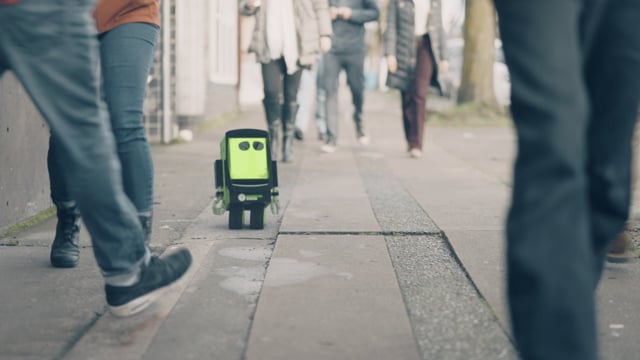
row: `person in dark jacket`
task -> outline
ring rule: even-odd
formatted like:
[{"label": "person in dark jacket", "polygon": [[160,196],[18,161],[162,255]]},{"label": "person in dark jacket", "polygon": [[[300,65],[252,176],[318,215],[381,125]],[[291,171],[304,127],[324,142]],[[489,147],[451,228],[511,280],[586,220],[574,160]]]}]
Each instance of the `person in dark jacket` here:
[{"label": "person in dark jacket", "polygon": [[390,0],[387,15],[387,25],[384,35],[384,48],[389,70],[387,78],[387,86],[401,90],[403,126],[410,156],[416,158],[421,157],[426,103],[429,85],[433,85],[440,90],[438,75],[447,71],[448,66],[444,27],[443,26],[441,0]]},{"label": "person in dark jacket", "polygon": [[496,0],[501,39],[512,85],[511,108],[517,134],[518,152],[514,167],[512,198],[506,226],[508,295],[514,338],[523,360],[598,359],[598,332],[595,295],[609,246],[624,228],[630,209],[632,142],[640,93],[640,33],[638,25],[640,2],[636,0],[540,0],[536,1]]},{"label": "person in dark jacket", "polygon": [[367,144],[369,140],[364,131],[362,115],[364,92],[364,61],[367,49],[365,41],[365,23],[377,20],[380,15],[376,0],[330,0],[329,2],[334,36],[331,51],[323,57],[325,75],[323,81],[319,84],[327,95],[326,104],[326,111],[327,125],[326,142],[321,149],[325,152],[334,152],[336,148],[338,132],[338,99],[339,73],[344,69],[347,76],[347,81],[351,91],[354,108],[353,119],[355,123],[357,138],[362,145]]},{"label": "person in dark jacket", "polygon": [[60,144],[61,170],[91,236],[92,249],[104,280],[107,306],[110,312],[117,316],[130,316],[147,308],[163,289],[180,279],[191,266],[192,260],[189,250],[181,248],[162,258],[152,256],[144,240],[144,234],[134,206],[123,190],[120,166],[106,105],[99,95],[99,80],[98,76],[99,46],[95,24],[90,16],[97,3],[93,0],[32,0],[16,1],[0,0],[0,77],[6,71],[12,71],[27,91]]}]

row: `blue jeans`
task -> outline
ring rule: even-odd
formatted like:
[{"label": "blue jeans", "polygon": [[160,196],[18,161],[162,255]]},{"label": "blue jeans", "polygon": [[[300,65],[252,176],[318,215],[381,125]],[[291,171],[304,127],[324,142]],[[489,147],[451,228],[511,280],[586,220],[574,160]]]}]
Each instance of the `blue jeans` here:
[{"label": "blue jeans", "polygon": [[324,73],[322,55],[314,68],[303,70],[299,87],[297,99],[299,107],[296,119],[296,127],[306,132],[313,107],[313,100],[314,90],[316,90],[316,100],[315,123],[318,134],[325,134],[327,129],[326,122],[326,95],[324,90],[318,86],[318,79],[324,78]]},{"label": "blue jeans", "polygon": [[53,136],[57,138],[60,163],[63,176],[68,182],[68,191],[77,203],[85,224],[91,236],[94,254],[107,284],[118,285],[137,276],[148,251],[144,243],[144,235],[134,207],[123,191],[120,166],[105,104],[99,97],[99,80],[97,74],[99,50],[95,27],[91,14],[95,5],[95,0],[27,0],[14,5],[0,6],[0,75],[6,70],[12,70],[25,88],[49,125]]},{"label": "blue jeans", "polygon": [[[102,89],[110,116],[112,130],[115,137],[117,151],[122,168],[122,179],[125,193],[133,203],[139,213],[151,213],[153,205],[153,163],[143,124],[143,105],[145,94],[147,77],[151,66],[158,32],[158,28],[154,25],[143,23],[129,23],[117,27],[99,36],[100,48],[100,61],[102,73]],[[56,136],[51,136],[48,159],[51,188],[51,196],[54,203],[69,202],[73,200],[68,190],[59,165],[61,160],[58,155],[58,147]]]}]

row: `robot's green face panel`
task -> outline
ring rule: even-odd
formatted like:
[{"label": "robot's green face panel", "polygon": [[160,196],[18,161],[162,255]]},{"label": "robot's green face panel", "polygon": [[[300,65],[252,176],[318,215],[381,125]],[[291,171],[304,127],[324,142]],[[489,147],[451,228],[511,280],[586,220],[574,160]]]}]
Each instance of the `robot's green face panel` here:
[{"label": "robot's green face panel", "polygon": [[228,138],[229,172],[231,179],[269,179],[269,170],[267,157],[266,138]]}]

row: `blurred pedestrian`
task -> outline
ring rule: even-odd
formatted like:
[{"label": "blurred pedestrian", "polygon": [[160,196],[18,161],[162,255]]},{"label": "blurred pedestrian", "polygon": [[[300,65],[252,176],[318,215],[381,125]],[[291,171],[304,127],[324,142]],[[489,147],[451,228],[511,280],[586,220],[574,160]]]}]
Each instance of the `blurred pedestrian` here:
[{"label": "blurred pedestrian", "polygon": [[504,50],[512,84],[512,111],[518,139],[518,154],[515,162],[512,201],[507,222],[508,293],[514,337],[523,359],[569,359],[592,360],[598,358],[594,293],[600,278],[609,245],[623,229],[628,217],[630,202],[632,140],[640,95],[640,34],[637,23],[640,18],[640,2],[633,0],[524,1],[520,0],[495,0]]},{"label": "blurred pedestrian", "polygon": [[[303,70],[301,77],[297,100],[298,98],[299,108],[295,122],[296,126],[295,135],[296,139],[302,141],[308,128],[308,123],[313,113],[317,135],[319,140],[324,141],[326,132],[326,95],[323,89],[318,86],[318,82],[324,78],[323,61],[323,54],[321,54],[315,67]],[[315,99],[315,112],[313,111],[314,107],[314,97]]]},{"label": "blurred pedestrian", "polygon": [[98,74],[99,46],[94,22],[91,15],[96,4],[94,0],[0,0],[0,75],[6,70],[12,70],[28,92],[50,127],[52,135],[58,140],[60,164],[72,198],[76,203],[91,236],[94,254],[105,281],[105,291],[108,308],[115,316],[127,316],[143,311],[158,295],[159,291],[179,279],[192,264],[189,250],[181,249],[161,259],[151,255],[144,241],[144,234],[135,208],[122,189],[120,166],[105,104],[100,98]]},{"label": "blurred pedestrian", "polygon": [[418,158],[422,156],[423,134],[427,98],[429,86],[433,85],[442,93],[438,76],[447,72],[448,67],[446,41],[443,24],[441,0],[391,0],[387,12],[387,26],[384,33],[384,49],[389,71],[387,78],[387,86],[401,90],[403,126],[407,144],[410,157]]},{"label": "blurred pedestrian", "polygon": [[296,114],[298,110],[297,95],[302,69],[315,65],[319,52],[326,52],[331,48],[332,34],[327,0],[241,0],[241,13],[248,16],[255,15],[256,22],[249,51],[254,53],[261,66],[263,80],[264,96],[263,100],[270,137],[272,158],[276,159],[279,151],[280,130],[283,130],[282,140],[282,162],[289,162],[293,160],[293,142]]},{"label": "blurred pedestrian", "polygon": [[346,71],[347,81],[351,91],[354,110],[353,116],[358,140],[362,145],[369,144],[369,139],[364,130],[362,115],[364,96],[364,62],[367,50],[365,39],[365,23],[378,20],[379,10],[376,0],[329,0],[330,11],[334,35],[332,50],[323,57],[325,75],[321,85],[327,97],[326,101],[327,131],[326,143],[322,147],[322,151],[330,153],[336,150],[339,120],[338,99],[339,76],[342,70]]},{"label": "blurred pedestrian", "polygon": [[[147,79],[152,61],[160,23],[159,0],[99,0],[94,15],[99,35],[99,42],[102,88],[110,116],[111,128],[115,137],[117,153],[122,167],[122,179],[125,193],[135,206],[145,235],[145,242],[149,243],[151,229],[153,202],[153,162],[143,123],[143,106]],[[78,236],[80,215],[76,203],[71,196],[63,175],[62,164],[65,160],[60,153],[60,142],[55,136],[51,136],[48,157],[48,166],[52,199],[57,209],[58,221],[50,255],[51,264],[56,267],[73,267],[77,265],[80,253]]]}]

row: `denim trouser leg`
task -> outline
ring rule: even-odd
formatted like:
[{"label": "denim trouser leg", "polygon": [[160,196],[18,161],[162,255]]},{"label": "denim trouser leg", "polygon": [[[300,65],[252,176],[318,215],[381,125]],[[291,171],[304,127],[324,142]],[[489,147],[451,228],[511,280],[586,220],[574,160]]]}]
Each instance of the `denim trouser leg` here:
[{"label": "denim trouser leg", "polygon": [[602,19],[592,46],[585,42],[584,24],[593,23],[586,16],[594,2],[542,0],[535,2],[496,0],[501,33],[512,82],[512,111],[518,137],[518,156],[514,167],[513,196],[507,223],[507,242],[508,293],[515,340],[524,359],[598,359],[594,292],[599,278],[607,246],[622,230],[628,215],[630,179],[631,142],[640,92],[640,35],[637,30],[637,20],[640,16],[640,4],[635,0],[606,0],[606,10],[595,12]]},{"label": "denim trouser leg", "polygon": [[297,101],[299,106],[294,125],[304,133],[307,132],[309,120],[310,119],[313,107],[314,93],[316,81],[316,68],[306,69],[302,71],[297,97]]},{"label": "denim trouser leg", "polygon": [[65,161],[63,156],[61,156],[62,151],[60,142],[54,136],[50,136],[47,157],[47,163],[50,185],[50,192],[52,201],[58,206],[65,204],[69,205],[75,203],[71,196],[68,183],[64,177],[66,173],[64,169]]},{"label": "denim trouser leg", "polygon": [[85,223],[91,235],[94,253],[107,283],[116,284],[136,276],[147,251],[143,241],[144,236],[133,205],[124,194],[114,140],[108,121],[106,107],[98,95],[99,86],[97,72],[99,51],[95,28],[91,15],[95,0],[30,0],[9,6],[0,6],[0,61],[15,73],[50,126],[52,134],[59,140],[61,156],[64,162],[65,178],[68,182],[72,198],[76,200]]},{"label": "denim trouser leg", "polygon": [[123,184],[125,192],[140,214],[151,212],[153,207],[153,162],[143,123],[143,106],[147,78],[153,58],[158,31],[155,25],[144,23],[129,23],[117,27],[99,36],[104,97],[110,114],[111,124],[122,169]]},{"label": "denim trouser leg", "polygon": [[338,98],[339,76],[341,69],[340,58],[338,55],[331,53],[324,54],[324,79],[321,81],[323,85],[322,87],[325,92],[326,98],[326,107],[327,143],[331,145],[336,145],[337,141],[339,121]]},{"label": "denim trouser leg", "polygon": [[327,101],[326,99],[327,95],[325,90],[319,87],[318,86],[316,94],[316,102],[315,121],[316,129],[319,134],[327,134],[327,119],[326,112],[327,112],[326,105]]},{"label": "denim trouser leg", "polygon": [[[128,23],[120,26],[100,36],[100,51],[102,74],[102,89],[109,113],[117,150],[122,169],[122,177],[125,193],[133,203],[139,213],[148,213],[152,211],[153,203],[153,163],[143,124],[143,105],[147,78],[153,57],[158,30],[156,26],[144,23]],[[59,157],[59,147],[58,140],[51,136],[48,157],[48,165],[52,199],[55,204],[72,202],[67,183],[63,178],[62,161]]]},{"label": "denim trouser leg", "polygon": [[352,95],[352,103],[354,107],[354,112],[353,117],[354,121],[358,122],[362,121],[361,116],[363,108],[364,98],[364,64],[365,54],[357,53],[352,54],[343,55],[342,66],[345,70],[347,77],[347,82]]},{"label": "denim trouser leg", "polygon": [[317,65],[316,78],[315,77],[316,91],[316,102],[315,121],[316,127],[318,134],[327,134],[326,98],[326,91],[323,87],[321,82],[326,75],[325,66],[324,53],[319,58]]}]

